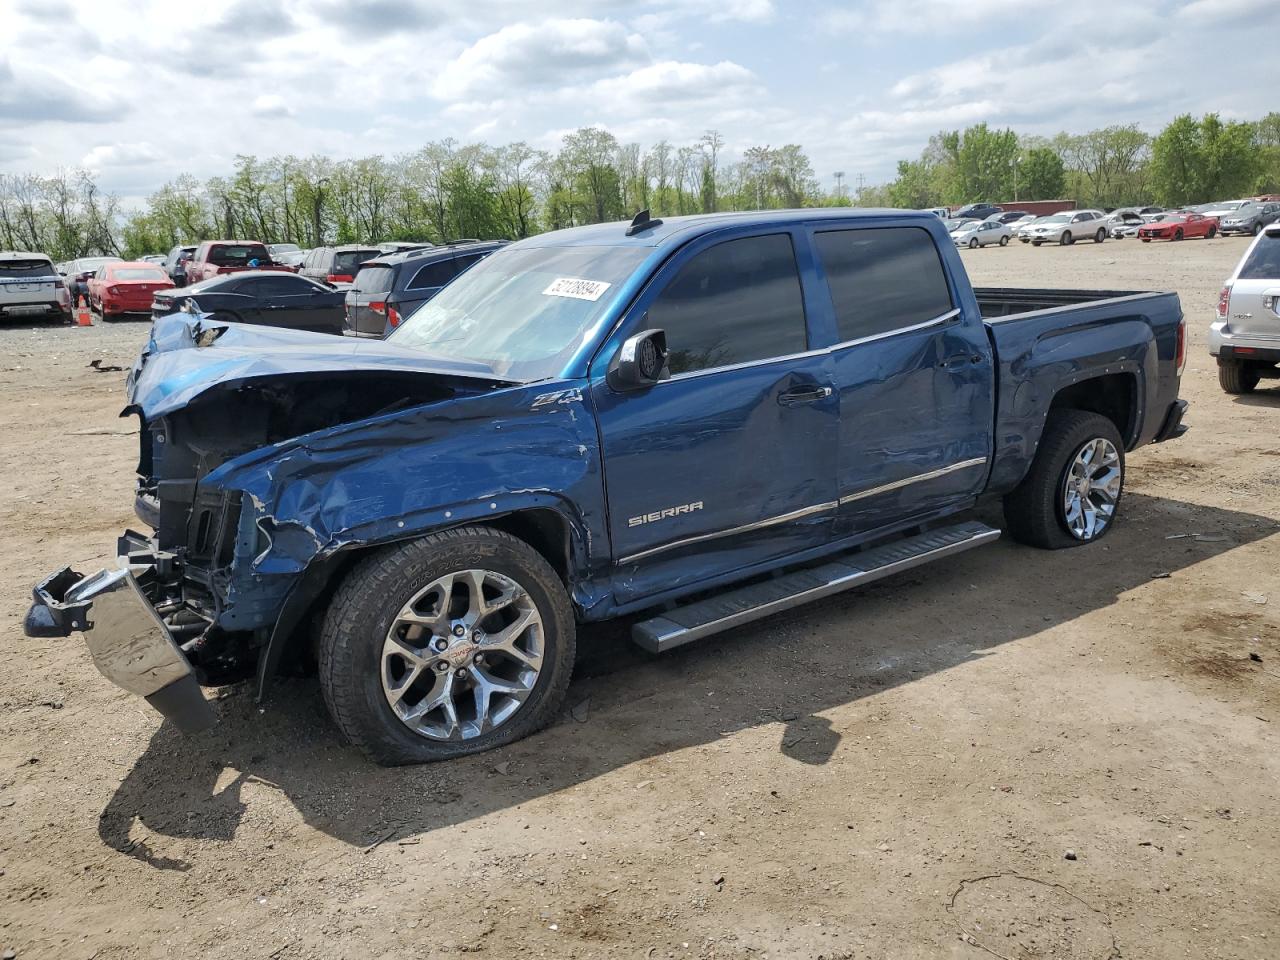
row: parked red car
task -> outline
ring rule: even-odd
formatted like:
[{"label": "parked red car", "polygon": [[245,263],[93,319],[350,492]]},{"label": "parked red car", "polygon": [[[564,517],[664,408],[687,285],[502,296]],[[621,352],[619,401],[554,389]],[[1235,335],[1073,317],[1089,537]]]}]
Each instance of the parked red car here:
[{"label": "parked red car", "polygon": [[154,291],[175,286],[161,265],[142,261],[121,261],[103,265],[87,283],[90,307],[99,311],[104,318],[130,313],[150,314]]},{"label": "parked red car", "polygon": [[1150,242],[1154,239],[1177,241],[1186,238],[1199,237],[1209,239],[1215,238],[1219,231],[1218,219],[1214,217],[1207,217],[1201,214],[1188,212],[1169,214],[1158,220],[1139,228],[1137,235],[1143,242]]},{"label": "parked red car", "polygon": [[217,276],[246,270],[257,269],[285,272],[293,272],[292,268],[274,261],[263,242],[220,240],[201,242],[186,267],[188,285]]}]

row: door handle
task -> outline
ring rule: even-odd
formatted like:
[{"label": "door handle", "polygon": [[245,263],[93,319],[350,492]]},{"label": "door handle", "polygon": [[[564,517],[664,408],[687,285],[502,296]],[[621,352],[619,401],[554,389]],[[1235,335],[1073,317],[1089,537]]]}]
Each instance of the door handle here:
[{"label": "door handle", "polygon": [[831,396],[834,390],[829,386],[807,386],[792,388],[778,395],[778,404],[786,406],[792,406],[816,402]]},{"label": "door handle", "polygon": [[981,355],[973,354],[975,355],[956,355],[940,361],[939,366],[943,368],[954,368],[968,364],[975,364],[980,363],[982,359]]}]

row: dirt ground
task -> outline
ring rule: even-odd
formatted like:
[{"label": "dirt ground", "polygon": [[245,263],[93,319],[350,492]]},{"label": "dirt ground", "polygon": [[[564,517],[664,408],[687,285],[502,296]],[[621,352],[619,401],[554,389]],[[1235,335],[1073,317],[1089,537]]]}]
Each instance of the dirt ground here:
[{"label": "dirt ground", "polygon": [[1144,245],[1131,241],[963,252],[976,284],[1178,290],[1191,323],[1188,436],[1132,455],[1122,522],[1101,545],[1053,554],[1002,542],[654,659],[632,648],[619,627],[584,632],[571,712],[544,733],[490,755],[414,769],[377,769],[341,743],[313,679],[285,680],[261,710],[245,686],[218,691],[219,727],[187,740],[94,671],[81,640],[27,641],[20,627],[32,581],[69,561],[82,570],[109,560],[118,531],[132,523],[133,420],[118,420],[123,374],[88,367],[131,362],[147,325],[0,328],[0,921],[0,947],[23,959],[398,957],[855,958],[1280,958],[1280,526],[1280,387],[1233,399],[1220,392],[1204,336],[1219,289],[1246,240]]}]

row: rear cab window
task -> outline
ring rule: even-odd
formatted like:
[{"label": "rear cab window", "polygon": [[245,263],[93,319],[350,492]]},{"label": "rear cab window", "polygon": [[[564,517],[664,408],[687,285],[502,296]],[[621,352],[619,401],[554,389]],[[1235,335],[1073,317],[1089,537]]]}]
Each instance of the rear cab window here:
[{"label": "rear cab window", "polygon": [[939,319],[954,307],[941,258],[929,232],[917,227],[877,228],[817,231],[814,239],[832,298],[839,339],[843,343],[883,335]]},{"label": "rear cab window", "polygon": [[791,237],[785,233],[723,241],[694,255],[678,271],[648,308],[647,327],[665,331],[672,376],[802,353],[807,349],[806,313]]},{"label": "rear cab window", "polygon": [[247,265],[249,261],[255,259],[261,262],[269,261],[270,257],[264,245],[258,244],[221,244],[212,246],[208,252],[208,262],[220,265]]},{"label": "rear cab window", "polygon": [[1269,232],[1261,234],[1238,271],[1238,280],[1275,280],[1280,282],[1280,235]]}]

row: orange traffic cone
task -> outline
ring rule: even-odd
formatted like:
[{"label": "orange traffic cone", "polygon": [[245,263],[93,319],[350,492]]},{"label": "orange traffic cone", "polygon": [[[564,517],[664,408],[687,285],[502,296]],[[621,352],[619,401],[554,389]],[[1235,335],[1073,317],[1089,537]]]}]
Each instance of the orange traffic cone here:
[{"label": "orange traffic cone", "polygon": [[77,324],[83,327],[88,326],[92,326],[91,312],[86,302],[84,295],[80,295],[76,316]]}]

